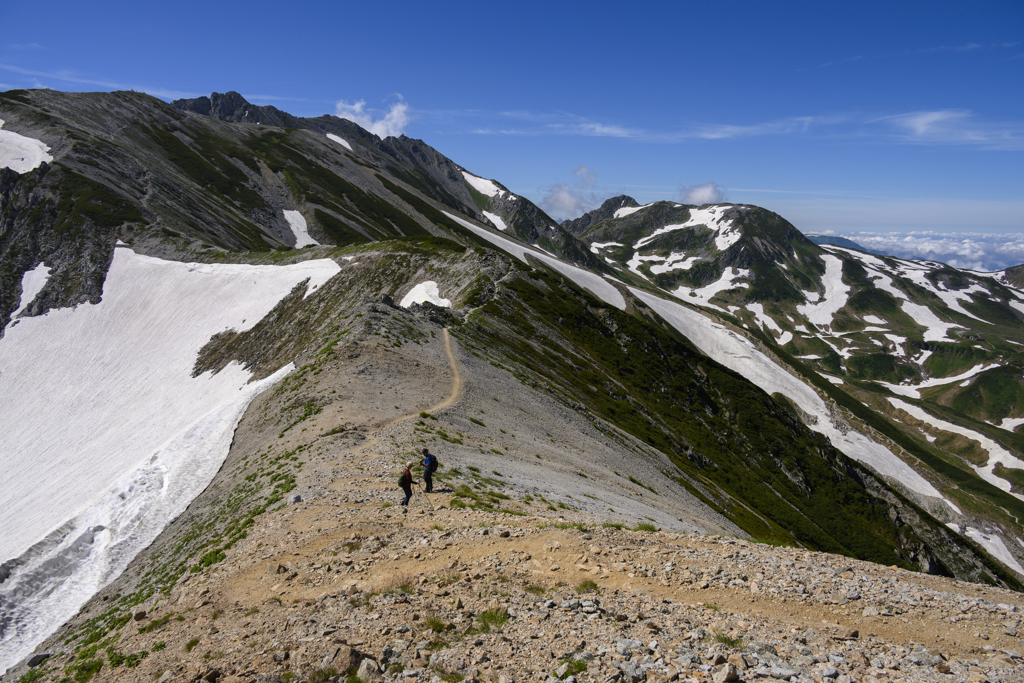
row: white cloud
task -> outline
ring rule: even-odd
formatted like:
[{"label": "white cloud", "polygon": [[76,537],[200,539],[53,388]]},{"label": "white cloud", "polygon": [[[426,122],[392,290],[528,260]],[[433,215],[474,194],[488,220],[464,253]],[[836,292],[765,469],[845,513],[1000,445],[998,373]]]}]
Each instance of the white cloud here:
[{"label": "white cloud", "polygon": [[598,176],[586,166],[581,165],[574,171],[572,184],[566,183],[556,183],[547,188],[545,196],[540,200],[539,205],[549,216],[559,221],[567,219],[575,218],[597,207],[601,202],[593,190],[596,185]]},{"label": "white cloud", "polygon": [[970,145],[997,150],[1024,150],[1024,125],[1017,122],[996,122],[979,120],[970,110],[936,110],[932,111],[920,111],[884,117],[868,122],[869,124],[882,123],[895,130],[897,140],[915,144]]},{"label": "white cloud", "polygon": [[351,104],[344,100],[340,100],[336,103],[335,112],[337,116],[351,121],[381,138],[402,135],[411,118],[410,109],[407,103],[400,101],[391,105],[388,111],[382,118],[374,119],[374,110],[367,110],[363,99]]},{"label": "white cloud", "polygon": [[1001,270],[1024,262],[1024,234],[956,233],[943,233],[931,231],[917,231],[909,233],[882,233],[861,231],[863,232],[845,232],[841,234],[867,248],[902,258],[938,261],[959,268],[986,271]]},{"label": "white cloud", "polygon": [[680,187],[680,193],[684,203],[688,204],[699,205],[717,203],[725,201],[725,196],[723,190],[714,182],[709,182],[698,186]]}]

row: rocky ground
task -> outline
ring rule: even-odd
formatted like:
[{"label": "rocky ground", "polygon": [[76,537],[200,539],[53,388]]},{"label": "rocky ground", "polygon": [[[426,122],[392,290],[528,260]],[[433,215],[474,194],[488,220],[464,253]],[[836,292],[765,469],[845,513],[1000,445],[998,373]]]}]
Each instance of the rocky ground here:
[{"label": "rocky ground", "polygon": [[[94,681],[252,681],[325,680],[355,672],[362,680],[491,681],[501,683],[573,677],[575,681],[766,680],[815,681],[1024,681],[1018,634],[1024,595],[892,569],[845,558],[715,536],[641,531],[446,507],[446,494],[416,495],[409,513],[396,506],[300,502],[272,514],[232,557],[207,574],[190,574],[167,596],[123,627],[115,650],[137,666],[103,666]],[[59,655],[43,664],[45,670],[61,663]]]},{"label": "rocky ground", "polygon": [[[418,345],[384,347],[356,340],[292,399],[288,389],[258,397],[242,421],[222,474],[148,554],[158,556],[223,494],[259,453],[301,452],[291,503],[266,510],[221,562],[178,576],[173,586],[133,610],[105,639],[100,669],[86,672],[68,635],[129,586],[133,570],[90,602],[76,621],[43,646],[31,663],[8,672],[3,680],[132,681],[389,681],[517,683],[764,680],[817,681],[1024,681],[1020,634],[1024,595],[799,549],[751,543],[736,537],[726,522],[683,495],[664,490],[657,455],[501,374],[437,330]],[[441,454],[442,468],[433,494],[416,493],[408,511],[399,507],[398,465],[425,444]],[[323,410],[285,430],[266,416],[280,413],[274,401],[323,401]],[[638,459],[627,479],[621,458],[628,450]],[[482,501],[492,509],[464,507]]]}]

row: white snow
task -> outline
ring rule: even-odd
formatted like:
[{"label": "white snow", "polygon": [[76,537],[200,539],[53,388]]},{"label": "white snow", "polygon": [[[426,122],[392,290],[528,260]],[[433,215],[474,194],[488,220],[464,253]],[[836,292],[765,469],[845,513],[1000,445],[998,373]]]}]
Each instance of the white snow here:
[{"label": "white snow", "polygon": [[947,323],[938,318],[930,308],[906,300],[901,302],[901,308],[918,324],[926,328],[923,337],[924,341],[941,341],[947,339],[947,332],[953,328],[962,328],[962,326],[954,323]]},{"label": "white snow", "polygon": [[973,527],[967,527],[964,534],[982,546],[994,557],[1008,567],[1022,576],[1024,576],[1024,569],[1010,552],[1000,537],[992,534],[987,534]]},{"label": "white snow", "polygon": [[[341,269],[331,260],[315,260],[284,267],[229,264],[191,264],[158,260],[119,246],[115,251],[99,304],[54,310],[43,316],[23,318],[0,339],[0,429],[4,442],[4,486],[0,488],[0,562],[18,557],[25,562],[0,589],[4,601],[18,603],[11,626],[0,641],[0,670],[18,660],[111,579],[206,487],[225,459],[236,425],[252,397],[288,372],[286,368],[261,383],[247,384],[250,374],[234,362],[216,375],[191,376],[198,351],[217,331],[250,329],[302,280],[319,287]],[[25,551],[49,534],[49,543]],[[83,535],[94,540],[75,543]]]},{"label": "white snow", "polygon": [[[879,384],[886,387],[894,393],[912,398],[920,398],[920,390],[928,388],[950,384],[971,378],[983,371],[997,367],[999,367],[999,364],[987,365],[982,363],[963,373],[952,377],[948,377],[932,378],[921,382],[917,384],[907,384],[895,385],[883,382],[876,382]],[[923,363],[923,360],[918,360],[919,363]]]},{"label": "white snow", "polygon": [[352,148],[349,142],[342,138],[334,134],[328,133],[327,132],[326,137],[338,143],[350,151],[352,151]]},{"label": "white snow", "polygon": [[888,325],[887,321],[884,320],[877,316],[873,315],[866,315],[862,318],[864,318],[865,322],[871,323],[877,325]]},{"label": "white snow", "polygon": [[817,422],[809,428],[827,436],[836,448],[850,457],[872,468],[883,476],[896,480],[912,491],[928,497],[942,498],[940,492],[908,465],[886,448],[854,430],[848,430],[845,434],[833,424],[826,404],[808,385],[773,362],[744,337],[714,322],[700,313],[684,306],[635,288],[630,288],[631,292],[643,301],[712,359],[739,373],[768,393],[780,392],[807,413],[817,418]]},{"label": "white snow", "polygon": [[895,353],[897,356],[904,357],[905,353],[903,345],[907,341],[905,337],[891,334],[882,335],[894,344],[895,349]]},{"label": "white snow", "polygon": [[840,378],[831,375],[820,373],[822,377],[823,377],[833,384],[836,385],[841,385],[845,382]]},{"label": "white snow", "polygon": [[648,207],[652,205],[652,204],[645,205],[636,207],[623,207],[615,211],[612,218],[622,218],[632,214]]},{"label": "white snow", "polygon": [[977,442],[989,455],[988,461],[984,467],[971,466],[981,477],[998,488],[1008,492],[1024,501],[1024,495],[1013,493],[1009,482],[994,474],[995,464],[1000,463],[1004,467],[1014,469],[1024,469],[1024,462],[1013,455],[987,436],[941,419],[934,416],[919,407],[893,397],[886,397],[893,406],[938,429],[960,435]]},{"label": "white snow", "polygon": [[750,303],[745,306],[754,314],[756,320],[763,328],[767,327],[771,331],[778,333],[779,335],[783,335],[783,331],[773,318],[765,313],[762,304],[758,303]]},{"label": "white snow", "polygon": [[488,241],[524,262],[528,263],[527,256],[534,258],[561,273],[581,287],[589,291],[600,299],[622,310],[626,308],[625,300],[620,292],[612,284],[595,274],[564,262],[552,256],[511,240],[475,225],[468,221],[448,212],[444,212],[447,216]]},{"label": "white snow", "polygon": [[297,211],[284,210],[283,214],[295,237],[296,241],[294,248],[298,249],[307,246],[320,244],[308,235],[307,223],[301,213]]},{"label": "white snow", "polygon": [[674,253],[662,264],[651,266],[651,272],[655,274],[660,274],[674,270],[688,270],[701,258],[694,256],[688,256],[683,253]]},{"label": "white snow", "polygon": [[713,206],[706,209],[691,209],[689,218],[685,223],[668,225],[655,231],[650,235],[641,239],[634,245],[634,249],[639,249],[663,234],[691,227],[706,226],[716,234],[716,246],[719,251],[723,251],[740,239],[741,235],[738,228],[733,227],[731,221],[724,221],[720,215],[729,209],[729,206]]},{"label": "white snow", "polygon": [[608,247],[613,246],[621,247],[626,245],[617,242],[599,243],[594,242],[590,246],[591,253],[598,254],[600,250]]},{"label": "white snow", "polygon": [[[826,271],[822,278],[825,291],[821,303],[810,303],[797,306],[797,310],[812,323],[819,327],[831,326],[834,315],[845,305],[848,299],[850,288],[842,280],[842,260],[835,256],[826,254],[821,256],[826,265]],[[811,298],[817,292],[805,292],[809,301],[817,301],[817,297]]]},{"label": "white snow", "polygon": [[[53,157],[48,153],[50,148],[39,140],[21,135],[12,131],[0,131],[0,168],[9,168],[20,174],[37,168],[44,162],[49,163],[53,161]],[[4,120],[0,119],[0,129],[5,124]]]},{"label": "white snow", "polygon": [[507,226],[501,217],[491,212],[483,211],[483,215],[497,228],[502,231],[507,230]]},{"label": "white snow", "polygon": [[670,293],[689,303],[716,309],[723,310],[718,306],[710,303],[710,300],[723,291],[733,289],[750,287],[748,282],[734,282],[739,278],[749,278],[750,270],[730,267],[723,270],[722,276],[716,281],[702,288],[690,288],[682,285]]},{"label": "white snow", "polygon": [[436,282],[432,281],[425,281],[414,286],[403,298],[400,303],[401,308],[407,308],[413,304],[421,304],[428,301],[433,304],[442,307],[451,308],[451,301],[440,297],[438,286]]},{"label": "white snow", "polygon": [[22,293],[19,306],[11,316],[11,322],[22,312],[28,307],[45,285],[49,277],[51,270],[42,263],[40,263],[33,269],[24,273],[22,279]]},{"label": "white snow", "polygon": [[629,270],[642,277],[647,278],[639,269],[643,262],[648,261],[663,261],[665,258],[656,255],[648,256],[642,256],[639,252],[635,252],[633,256],[626,264]]},{"label": "white snow", "polygon": [[1012,432],[1019,426],[1024,423],[1024,418],[1011,418],[1007,417],[1002,420],[998,427]]},{"label": "white snow", "polygon": [[477,191],[486,196],[491,197],[498,195],[503,195],[504,193],[493,181],[481,178],[462,170],[465,180]]}]

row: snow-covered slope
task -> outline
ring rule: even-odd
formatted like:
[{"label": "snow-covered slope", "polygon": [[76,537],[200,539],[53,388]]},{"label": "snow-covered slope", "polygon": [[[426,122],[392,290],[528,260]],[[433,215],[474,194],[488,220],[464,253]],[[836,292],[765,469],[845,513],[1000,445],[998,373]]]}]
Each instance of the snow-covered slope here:
[{"label": "snow-covered slope", "polygon": [[0,490],[0,560],[22,562],[16,577],[0,587],[0,603],[11,622],[0,641],[0,670],[18,659],[35,636],[55,628],[99,588],[112,579],[210,482],[227,452],[238,420],[252,397],[288,372],[287,367],[262,382],[247,384],[250,374],[234,363],[216,375],[191,376],[199,349],[218,331],[250,329],[298,284],[308,279],[308,287],[316,289],[340,269],[334,261],[316,260],[290,266],[204,265],[162,261],[119,247],[115,252],[101,303],[51,311],[43,316],[15,320],[0,341],[0,432],[3,436],[4,485]]},{"label": "snow-covered slope", "polygon": [[[18,173],[24,173],[39,167],[42,162],[53,162],[53,157],[49,154],[50,148],[39,140],[21,135],[12,131],[0,130],[0,168],[9,168]],[[0,118],[0,129],[5,124],[4,120]]]}]

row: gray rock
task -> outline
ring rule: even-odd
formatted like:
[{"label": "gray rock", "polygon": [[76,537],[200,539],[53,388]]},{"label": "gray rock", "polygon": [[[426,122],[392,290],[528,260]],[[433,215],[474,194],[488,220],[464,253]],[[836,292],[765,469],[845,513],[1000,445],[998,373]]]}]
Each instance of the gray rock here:
[{"label": "gray rock", "polygon": [[53,655],[50,653],[39,653],[33,655],[28,659],[27,664],[31,669],[38,666],[44,662]]}]

